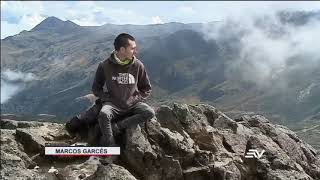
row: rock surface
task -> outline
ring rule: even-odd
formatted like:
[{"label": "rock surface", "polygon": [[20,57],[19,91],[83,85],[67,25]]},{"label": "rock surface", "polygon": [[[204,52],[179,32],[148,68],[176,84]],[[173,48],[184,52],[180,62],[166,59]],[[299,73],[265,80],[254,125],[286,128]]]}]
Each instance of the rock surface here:
[{"label": "rock surface", "polygon": [[[66,131],[63,124],[44,122],[19,122],[1,118],[1,179],[126,179],[131,180],[135,179],[158,180],[174,179],[199,180],[203,179],[226,180],[271,180],[275,179],[286,180],[296,179],[307,180],[320,180],[320,155],[315,149],[300,139],[294,132],[283,126],[271,124],[268,119],[258,115],[246,115],[233,120],[212,106],[201,104],[197,105],[175,104],[171,107],[162,105],[157,111],[156,118],[144,124],[126,130],[121,139],[121,155],[113,164],[103,165],[96,159],[92,157],[78,158],[54,158],[43,155],[45,143],[71,144],[73,140]],[[245,156],[249,149],[256,149],[260,153],[265,151],[260,158],[246,158]],[[48,173],[49,170],[57,169],[52,173]],[[40,168],[35,168],[36,164]]]}]

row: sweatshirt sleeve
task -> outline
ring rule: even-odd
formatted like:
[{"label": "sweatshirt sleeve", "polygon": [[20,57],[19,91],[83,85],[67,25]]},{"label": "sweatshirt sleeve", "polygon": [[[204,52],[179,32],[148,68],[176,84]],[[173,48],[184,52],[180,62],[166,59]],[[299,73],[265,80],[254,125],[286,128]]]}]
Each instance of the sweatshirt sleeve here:
[{"label": "sweatshirt sleeve", "polygon": [[138,89],[142,98],[145,99],[149,96],[150,96],[151,92],[151,83],[150,83],[148,75],[145,68],[143,64],[141,62],[141,66],[138,80]]},{"label": "sweatshirt sleeve", "polygon": [[102,99],[103,99],[104,94],[103,89],[103,87],[105,82],[104,71],[103,73],[102,63],[99,63],[95,76],[92,87],[92,91],[94,95]]}]

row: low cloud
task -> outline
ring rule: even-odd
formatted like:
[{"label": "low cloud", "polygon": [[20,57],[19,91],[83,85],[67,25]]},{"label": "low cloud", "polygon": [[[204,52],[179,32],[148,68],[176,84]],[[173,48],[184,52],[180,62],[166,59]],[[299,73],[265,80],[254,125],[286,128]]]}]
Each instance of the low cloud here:
[{"label": "low cloud", "polygon": [[20,71],[16,72],[8,69],[3,72],[2,71],[1,78],[2,79],[6,80],[4,81],[13,82],[28,82],[34,80],[36,80],[37,79],[35,75],[32,73],[28,73],[18,72]]},{"label": "low cloud", "polygon": [[153,24],[163,24],[163,22],[159,16],[154,16],[156,17],[152,17],[152,20]]},{"label": "low cloud", "polygon": [[16,72],[8,69],[2,72],[1,73],[1,104],[5,103],[6,102],[12,97],[24,89],[26,84],[31,81],[39,79],[33,74],[31,73]]},{"label": "low cloud", "polygon": [[1,79],[1,104],[2,104],[8,101],[11,97],[19,92],[23,87],[23,86],[12,83],[10,83]]},{"label": "low cloud", "polygon": [[[207,39],[213,39],[217,41],[220,46],[220,51],[227,60],[227,65],[226,74],[228,78],[254,83],[260,88],[270,87],[275,81],[280,82],[285,88],[288,84],[288,80],[286,74],[292,70],[309,71],[315,70],[320,65],[320,39],[319,35],[320,29],[320,19],[311,15],[315,12],[274,12],[266,14],[252,14],[247,16],[235,17],[230,17],[225,21],[214,24],[208,24],[204,26],[204,33]],[[298,17],[307,17],[305,20]]]}]

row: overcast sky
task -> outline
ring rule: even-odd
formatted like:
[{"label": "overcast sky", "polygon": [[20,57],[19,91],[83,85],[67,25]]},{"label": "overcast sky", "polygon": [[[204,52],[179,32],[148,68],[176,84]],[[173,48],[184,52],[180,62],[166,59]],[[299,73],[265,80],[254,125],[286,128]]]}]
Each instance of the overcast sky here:
[{"label": "overcast sky", "polygon": [[48,1],[44,2],[36,1],[30,1],[26,2],[18,1],[1,1],[1,39],[11,35],[17,34],[23,30],[30,30],[48,16],[54,16],[64,20],[70,20],[82,26],[91,26],[102,25],[107,23],[118,24],[148,24],[174,22],[181,22],[185,23],[196,22],[222,21],[230,16],[243,16],[249,13],[267,13],[272,11],[284,9],[291,10],[304,10],[309,11],[316,10],[320,10],[320,2],[308,2],[304,1],[298,2],[291,2],[287,1],[283,2],[256,2],[252,1],[236,2],[227,1],[217,2],[184,2],[180,1],[172,2],[163,2],[159,1],[153,2],[135,2],[131,1],[111,2],[96,2],[84,1],[76,2]]}]

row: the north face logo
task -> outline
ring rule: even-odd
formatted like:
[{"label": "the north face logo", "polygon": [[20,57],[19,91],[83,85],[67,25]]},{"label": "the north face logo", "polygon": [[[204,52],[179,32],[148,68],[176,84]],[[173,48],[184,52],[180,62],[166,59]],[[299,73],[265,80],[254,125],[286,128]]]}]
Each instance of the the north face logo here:
[{"label": "the north face logo", "polygon": [[119,84],[135,84],[135,79],[133,75],[129,73],[118,73],[118,76],[112,76],[112,80],[116,80],[118,83]]}]

